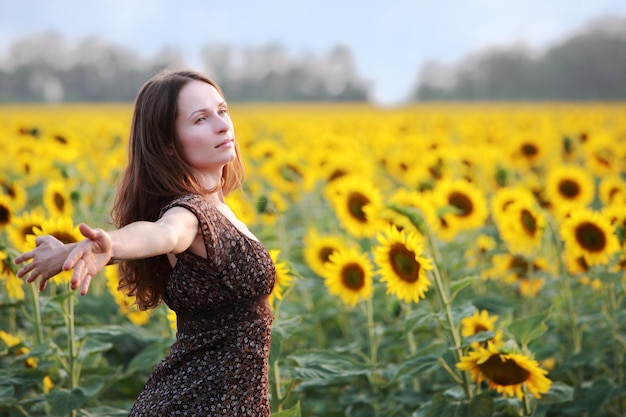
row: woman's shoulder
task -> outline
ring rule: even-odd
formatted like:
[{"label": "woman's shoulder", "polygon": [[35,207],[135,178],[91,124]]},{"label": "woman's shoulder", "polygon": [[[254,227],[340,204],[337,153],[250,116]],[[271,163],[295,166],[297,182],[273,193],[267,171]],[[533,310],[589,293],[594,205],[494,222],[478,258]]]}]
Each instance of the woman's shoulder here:
[{"label": "woman's shoulder", "polygon": [[162,214],[166,211],[174,207],[184,207],[194,212],[204,209],[205,201],[201,195],[195,194],[186,194],[177,197],[173,199],[162,208],[161,213]]}]

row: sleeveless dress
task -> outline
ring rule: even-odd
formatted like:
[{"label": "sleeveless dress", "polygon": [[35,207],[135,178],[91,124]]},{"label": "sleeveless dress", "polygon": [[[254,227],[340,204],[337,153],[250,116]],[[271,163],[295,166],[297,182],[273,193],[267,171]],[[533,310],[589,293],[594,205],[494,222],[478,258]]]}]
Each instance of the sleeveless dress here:
[{"label": "sleeveless dress", "polygon": [[183,207],[194,213],[199,221],[208,257],[204,258],[187,251],[177,255],[177,261],[166,283],[165,303],[177,313],[177,335],[169,353],[155,368],[130,413],[131,417],[200,416],[260,416],[267,417],[271,415],[268,394],[268,367],[271,329],[273,314],[268,302],[275,280],[275,267],[268,253],[261,243],[245,235],[217,208],[197,195],[187,195],[173,201],[163,211],[175,206]]}]

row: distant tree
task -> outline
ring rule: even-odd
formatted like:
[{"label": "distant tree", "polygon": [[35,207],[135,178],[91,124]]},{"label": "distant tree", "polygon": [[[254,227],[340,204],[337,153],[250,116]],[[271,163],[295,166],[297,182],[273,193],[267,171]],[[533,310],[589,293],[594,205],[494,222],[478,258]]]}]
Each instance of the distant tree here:
[{"label": "distant tree", "polygon": [[[411,95],[414,100],[626,100],[626,23],[626,17],[613,17],[593,22],[564,41],[548,49],[541,55],[527,49],[514,46],[504,48],[480,51],[465,58],[456,64],[447,66],[429,62],[421,68],[416,85]],[[437,69],[448,74],[446,83],[438,82]]]}]

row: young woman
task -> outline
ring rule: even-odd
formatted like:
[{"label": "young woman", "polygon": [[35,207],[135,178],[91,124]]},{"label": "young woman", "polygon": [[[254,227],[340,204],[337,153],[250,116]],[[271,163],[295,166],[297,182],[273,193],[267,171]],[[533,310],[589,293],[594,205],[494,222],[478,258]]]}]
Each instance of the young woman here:
[{"label": "young woman", "polygon": [[109,232],[80,224],[80,230],[86,239],[74,245],[64,245],[50,236],[37,238],[37,248],[16,258],[16,264],[31,260],[17,272],[30,283],[38,279],[42,291],[48,279],[62,270],[73,270],[70,285],[85,295],[93,276],[111,261],[119,262],[120,288],[135,295],[140,309],[154,308],[162,301],[177,313],[178,332],[169,354],[154,370],[131,411],[131,416],[269,416],[268,367],[271,328],[273,316],[267,300],[275,282],[275,268],[265,248],[237,218],[224,202],[224,196],[241,185],[243,174],[242,164],[226,102],[218,86],[203,75],[192,71],[165,71],[151,78],[139,91],[135,104],[129,143],[129,160],[117,193],[112,213],[117,229]]}]

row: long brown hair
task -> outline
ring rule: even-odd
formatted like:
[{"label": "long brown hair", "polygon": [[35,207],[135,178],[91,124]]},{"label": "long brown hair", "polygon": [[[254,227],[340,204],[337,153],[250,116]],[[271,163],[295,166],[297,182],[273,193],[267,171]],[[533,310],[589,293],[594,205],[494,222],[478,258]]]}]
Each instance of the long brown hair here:
[{"label": "long brown hair", "polygon": [[[118,228],[136,221],[157,221],[164,206],[177,197],[187,194],[204,194],[218,191],[220,187],[224,195],[239,187],[243,180],[243,166],[238,145],[235,141],[236,158],[224,167],[220,184],[212,189],[206,189],[188,162],[184,159],[175,124],[178,111],[177,102],[180,90],[188,83],[194,80],[209,83],[224,97],[219,87],[210,79],[195,71],[183,70],[165,70],[150,78],[140,89],[136,98],[130,131],[127,166],[120,180],[112,212],[112,218]],[[139,308],[143,310],[156,307],[163,299],[165,291],[165,280],[172,270],[165,254],[153,258],[120,262],[120,279],[119,288],[136,297]]]}]

